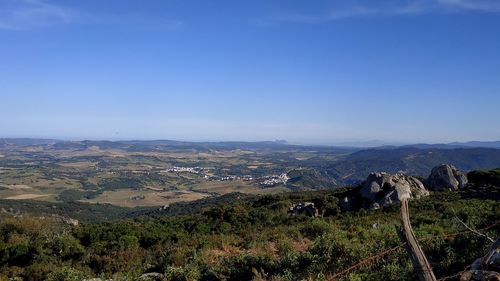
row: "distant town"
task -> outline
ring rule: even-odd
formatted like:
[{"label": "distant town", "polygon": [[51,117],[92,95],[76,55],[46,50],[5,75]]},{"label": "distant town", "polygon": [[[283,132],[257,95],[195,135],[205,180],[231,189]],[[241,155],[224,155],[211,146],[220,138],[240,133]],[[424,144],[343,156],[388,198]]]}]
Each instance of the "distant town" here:
[{"label": "distant town", "polygon": [[175,166],[161,172],[172,173],[190,173],[200,175],[205,179],[209,180],[226,181],[242,180],[245,181],[255,181],[259,185],[263,187],[273,187],[279,185],[285,185],[290,178],[288,177],[287,173],[275,174],[255,178],[250,175],[245,175],[241,176],[235,175],[225,175],[221,176],[212,174],[213,168],[199,167],[187,167]]}]

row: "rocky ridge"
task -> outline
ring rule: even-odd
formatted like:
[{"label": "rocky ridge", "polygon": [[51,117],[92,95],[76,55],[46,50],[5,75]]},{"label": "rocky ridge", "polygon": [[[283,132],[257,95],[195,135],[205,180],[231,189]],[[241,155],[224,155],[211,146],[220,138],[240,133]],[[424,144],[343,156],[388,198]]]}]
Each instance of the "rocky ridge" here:
[{"label": "rocky ridge", "polygon": [[468,182],[466,175],[461,172],[451,165],[443,164],[433,168],[429,177],[425,180],[421,180],[416,177],[406,175],[401,173],[391,174],[383,172],[375,173],[371,173],[364,182],[350,193],[340,200],[340,206],[343,211],[351,211],[360,208],[376,209],[398,203],[405,199],[419,199],[429,195],[431,191],[439,191],[456,190],[466,188]]},{"label": "rocky ridge", "polygon": [[371,173],[363,184],[360,190],[360,196],[364,199],[369,200],[371,204],[370,208],[375,209],[381,207],[390,205],[396,202],[400,202],[404,199],[418,199],[424,196],[429,196],[429,191],[424,186],[421,181],[414,177],[398,173],[393,175],[385,173]]}]

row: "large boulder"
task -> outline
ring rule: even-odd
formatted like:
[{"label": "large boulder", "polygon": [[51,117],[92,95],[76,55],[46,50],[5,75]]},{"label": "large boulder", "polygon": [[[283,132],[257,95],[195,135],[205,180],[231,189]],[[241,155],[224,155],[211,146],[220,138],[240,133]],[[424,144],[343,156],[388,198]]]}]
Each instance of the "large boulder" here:
[{"label": "large boulder", "polygon": [[427,180],[427,184],[430,190],[439,191],[456,190],[464,188],[468,181],[466,175],[462,173],[453,166],[447,164],[443,164],[433,168]]},{"label": "large boulder", "polygon": [[361,187],[360,192],[361,197],[371,202],[371,208],[375,209],[402,201],[404,199],[413,199],[411,198],[419,199],[420,197],[429,195],[429,192],[425,188],[421,181],[414,177],[404,175],[399,173],[393,175],[385,173],[371,173]]}]

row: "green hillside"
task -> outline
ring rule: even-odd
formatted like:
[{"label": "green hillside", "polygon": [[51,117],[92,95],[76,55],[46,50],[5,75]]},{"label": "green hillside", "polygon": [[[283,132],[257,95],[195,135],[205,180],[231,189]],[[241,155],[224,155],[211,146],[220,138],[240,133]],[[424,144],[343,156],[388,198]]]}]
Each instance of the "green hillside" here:
[{"label": "green hillside", "polygon": [[492,169],[500,166],[500,150],[488,148],[474,148],[440,149],[434,148],[428,149],[424,149],[409,147],[402,147],[398,148],[372,149],[359,151],[348,155],[329,165],[323,169],[331,174],[337,174],[339,183],[348,184],[362,180],[371,172],[385,172],[392,173],[403,172],[410,175],[415,175],[426,177],[429,175],[432,168],[440,164],[446,163],[454,166],[463,171],[468,171],[482,169]]},{"label": "green hillside", "polygon": [[[25,280],[78,280],[91,277],[112,278],[116,280],[132,280],[147,272],[161,273],[169,280],[323,280],[363,260],[392,248],[386,255],[345,273],[340,280],[416,280],[410,260],[396,231],[400,224],[399,206],[381,210],[340,213],[335,197],[341,195],[340,191],[289,192],[281,195],[235,198],[228,202],[211,203],[199,209],[192,209],[189,204],[184,205],[185,215],[167,216],[168,212],[157,211],[148,215],[113,222],[85,223],[73,226],[49,219],[17,218],[4,218],[0,223],[0,281],[17,275]],[[411,216],[414,229],[438,277],[449,276],[462,270],[484,252],[488,245],[487,239],[465,232],[464,227],[454,219],[455,215],[472,227],[478,229],[489,227],[485,232],[494,238],[499,234],[498,215],[500,211],[498,201],[474,198],[474,192],[439,193],[425,199],[411,202]],[[291,203],[313,202],[324,211],[325,217],[288,216],[287,211]]]},{"label": "green hillside", "polygon": [[288,187],[293,190],[301,190],[314,189],[318,190],[323,189],[329,189],[337,186],[336,180],[332,179],[318,171],[313,169],[295,169],[288,172],[288,177],[290,178],[287,182]]}]

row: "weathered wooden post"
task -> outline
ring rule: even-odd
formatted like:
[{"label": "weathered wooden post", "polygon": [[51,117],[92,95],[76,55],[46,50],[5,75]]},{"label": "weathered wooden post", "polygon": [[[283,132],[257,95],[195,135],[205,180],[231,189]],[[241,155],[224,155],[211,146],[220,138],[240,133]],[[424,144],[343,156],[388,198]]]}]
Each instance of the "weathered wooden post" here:
[{"label": "weathered wooden post", "polygon": [[420,281],[436,281],[436,278],[428,261],[418,242],[410,224],[408,203],[408,199],[403,199],[401,209],[403,229],[402,235],[406,243],[407,250],[410,255],[414,268],[418,275]]}]

